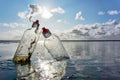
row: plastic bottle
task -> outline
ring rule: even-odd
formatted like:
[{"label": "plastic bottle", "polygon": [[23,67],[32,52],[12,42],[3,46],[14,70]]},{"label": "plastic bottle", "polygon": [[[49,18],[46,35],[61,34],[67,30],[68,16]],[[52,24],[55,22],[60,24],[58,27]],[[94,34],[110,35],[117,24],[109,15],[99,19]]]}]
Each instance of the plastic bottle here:
[{"label": "plastic bottle", "polygon": [[23,35],[21,40],[20,41],[19,45],[18,46],[15,54],[13,60],[15,63],[19,63],[27,61],[29,61],[29,57],[30,58],[33,51],[35,47],[38,36],[37,34],[38,32],[37,33],[39,25],[39,21],[37,20],[34,22],[33,23],[32,28],[26,30]]},{"label": "plastic bottle", "polygon": [[39,77],[36,77],[35,72],[31,65],[32,64],[27,64],[23,65],[19,64],[16,64],[16,73],[17,77],[16,75],[16,80],[39,80]]},{"label": "plastic bottle", "polygon": [[44,36],[40,33],[39,32],[38,40],[33,53],[32,52],[31,61],[32,62],[36,61],[35,62],[39,59],[42,60],[53,60],[53,58],[48,51],[44,45]]},{"label": "plastic bottle", "polygon": [[40,79],[43,80],[61,80],[66,73],[67,60],[65,60],[69,58],[69,55],[68,57],[67,53],[61,42],[57,36],[53,34],[47,29],[44,26],[42,29],[42,35],[40,32],[38,40],[33,53],[32,54],[31,59],[31,63],[32,67],[35,71],[38,76],[39,74]]},{"label": "plastic bottle", "polygon": [[54,34],[53,34],[48,30],[50,29],[46,29],[44,26],[42,29],[42,33],[45,38],[44,41],[44,45],[52,57],[58,61],[62,60],[69,59],[69,57],[62,43],[59,38],[59,37]]}]

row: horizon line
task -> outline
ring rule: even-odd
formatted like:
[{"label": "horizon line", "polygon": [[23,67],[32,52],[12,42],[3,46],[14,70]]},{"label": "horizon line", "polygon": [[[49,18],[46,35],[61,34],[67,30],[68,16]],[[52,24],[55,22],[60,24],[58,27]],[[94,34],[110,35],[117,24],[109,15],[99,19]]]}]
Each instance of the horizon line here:
[{"label": "horizon line", "polygon": [[[120,41],[120,40],[60,40],[63,42],[109,42],[116,41],[114,42]],[[21,40],[0,40],[0,43],[7,43],[11,42],[16,43],[20,41]]]}]

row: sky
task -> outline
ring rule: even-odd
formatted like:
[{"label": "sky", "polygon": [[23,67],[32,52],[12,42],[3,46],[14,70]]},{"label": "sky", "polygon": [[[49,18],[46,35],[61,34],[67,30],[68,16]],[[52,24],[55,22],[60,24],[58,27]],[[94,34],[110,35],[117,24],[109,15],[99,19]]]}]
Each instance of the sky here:
[{"label": "sky", "polygon": [[[47,27],[48,28],[54,33],[68,32],[69,31],[73,33],[78,35],[78,32],[80,36],[84,36],[84,34],[88,34],[89,32],[89,36],[97,36],[102,34],[100,33],[107,33],[102,35],[113,35],[113,31],[115,34],[119,34],[118,31],[119,33],[120,11],[120,0],[10,0],[12,1],[6,0],[0,0],[0,35],[0,39],[16,39],[23,34],[23,31],[31,27],[32,22],[29,21],[29,17],[32,16],[32,20],[35,21],[37,18],[40,22],[40,31],[43,26]],[[100,24],[96,26],[99,27],[95,30],[92,29],[91,26],[95,26],[96,24]],[[103,31],[103,24],[107,25],[106,26],[110,26],[108,30],[108,28],[105,28]],[[86,31],[84,30],[86,25],[92,31],[88,30]],[[112,23],[113,24],[109,25],[108,24]],[[114,29],[116,30],[112,31],[110,31]],[[114,24],[114,23],[118,23],[119,24]],[[82,24],[82,28],[80,27]],[[74,31],[78,30],[77,32]],[[109,29],[109,33],[108,31]]]}]

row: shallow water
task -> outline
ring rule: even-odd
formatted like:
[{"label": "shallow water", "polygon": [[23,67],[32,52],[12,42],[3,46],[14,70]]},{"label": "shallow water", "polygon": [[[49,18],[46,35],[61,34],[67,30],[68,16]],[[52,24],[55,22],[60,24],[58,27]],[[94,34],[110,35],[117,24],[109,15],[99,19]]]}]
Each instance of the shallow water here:
[{"label": "shallow water", "polygon": [[[76,41],[78,42],[63,42],[65,48],[69,54],[71,58],[72,59],[68,61],[68,63],[65,77],[61,80],[120,80],[120,76],[119,78],[120,72],[120,50],[119,52],[120,46],[120,42],[116,41],[110,42],[82,42]],[[19,43],[0,43],[0,79],[3,80],[15,80],[17,76],[16,72],[16,68],[12,61],[12,58],[15,52],[16,48],[18,44]]]}]

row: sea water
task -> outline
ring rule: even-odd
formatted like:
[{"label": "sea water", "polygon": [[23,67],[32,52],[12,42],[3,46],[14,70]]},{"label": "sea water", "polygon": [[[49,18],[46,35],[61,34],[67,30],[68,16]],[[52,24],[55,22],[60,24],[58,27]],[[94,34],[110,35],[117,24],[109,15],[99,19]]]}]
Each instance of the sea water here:
[{"label": "sea water", "polygon": [[[87,41],[64,41],[62,42],[67,52],[71,58],[68,62],[66,71],[66,75],[64,76],[62,80],[120,80],[120,45],[120,41],[96,41],[98,42],[92,41],[93,42]],[[17,70],[15,65],[12,61],[12,59],[15,53],[18,43],[10,42],[4,42],[0,43],[0,80],[16,80],[17,78]],[[39,76],[35,76],[33,77],[37,77]]]}]

